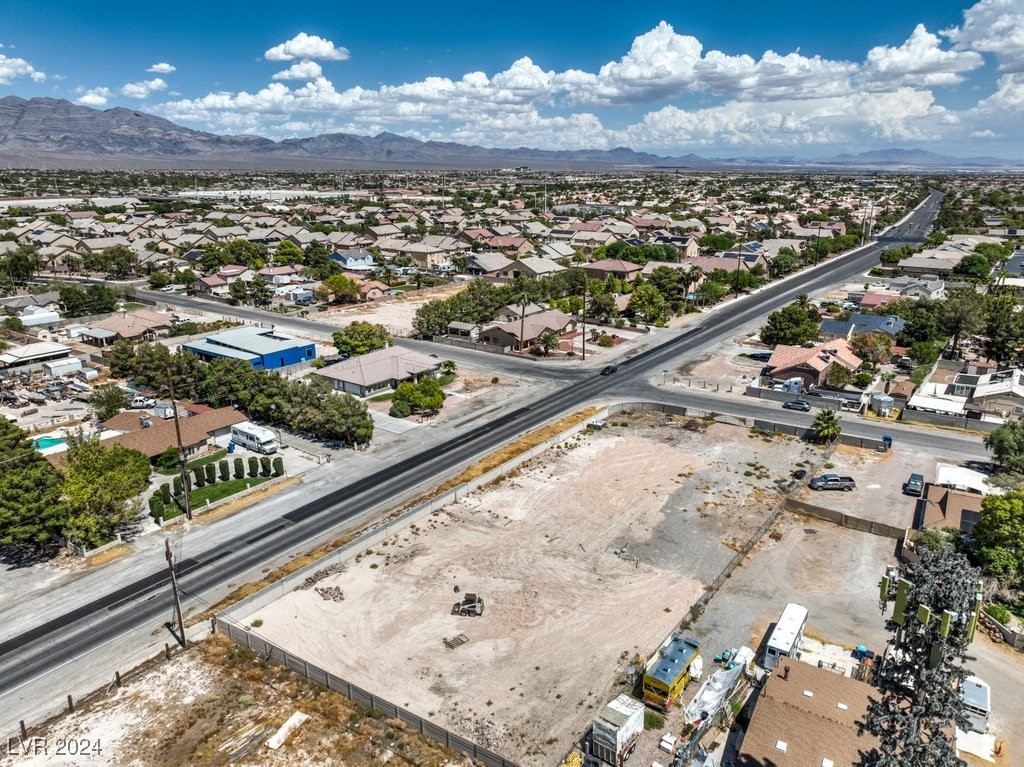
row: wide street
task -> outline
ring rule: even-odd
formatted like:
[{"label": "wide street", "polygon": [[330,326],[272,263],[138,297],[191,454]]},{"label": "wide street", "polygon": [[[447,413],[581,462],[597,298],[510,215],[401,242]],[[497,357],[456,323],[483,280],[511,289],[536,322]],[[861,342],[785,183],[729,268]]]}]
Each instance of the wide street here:
[{"label": "wide street", "polygon": [[[811,415],[780,410],[777,403],[719,397],[699,390],[667,391],[650,383],[663,372],[710,349],[802,293],[812,293],[864,273],[877,262],[879,250],[886,245],[920,241],[936,213],[940,196],[934,193],[914,213],[872,245],[807,270],[721,306],[685,330],[652,333],[651,347],[626,356],[612,376],[599,376],[593,363],[556,366],[402,339],[398,343],[444,355],[464,364],[536,380],[536,385],[483,416],[417,430],[417,440],[389,449],[385,455],[370,451],[345,456],[317,474],[317,479],[259,506],[259,514],[241,513],[221,522],[195,525],[172,534],[178,555],[178,576],[187,607],[213,602],[233,587],[319,542],[326,541],[456,471],[526,431],[586,405],[628,400],[651,400],[798,425],[810,424]],[[171,613],[161,535],[134,554],[47,593],[46,598],[0,610],[3,622],[0,632],[0,724],[13,733],[19,719],[30,721],[64,695],[104,683],[114,672],[171,638],[162,626]],[[906,444],[939,445],[953,453],[981,457],[986,454],[976,437],[952,433],[885,427]],[[329,336],[331,328],[310,320],[277,316],[249,308],[216,306],[215,311],[309,335]],[[879,437],[878,426],[848,418],[843,428],[853,435]],[[157,294],[161,303],[210,309],[210,303],[186,297]]]}]

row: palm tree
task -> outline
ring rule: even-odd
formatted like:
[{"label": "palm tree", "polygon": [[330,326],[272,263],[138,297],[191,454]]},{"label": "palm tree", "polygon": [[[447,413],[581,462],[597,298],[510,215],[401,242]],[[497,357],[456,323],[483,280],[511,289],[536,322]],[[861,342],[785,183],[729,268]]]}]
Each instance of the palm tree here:
[{"label": "palm tree", "polygon": [[840,417],[837,412],[830,409],[821,409],[815,417],[811,428],[814,433],[817,440],[826,443],[835,441],[840,437],[842,429]]},{"label": "palm tree", "polygon": [[896,378],[896,374],[887,370],[886,372],[881,373],[880,378],[884,381],[885,387],[884,389],[885,393],[889,392],[891,384]]},{"label": "palm tree", "polygon": [[557,335],[550,331],[546,331],[537,338],[538,345],[543,351],[544,356],[548,356],[552,350],[559,348],[559,339]]},{"label": "palm tree", "polygon": [[439,368],[443,375],[452,375],[456,373],[457,365],[454,360],[446,359],[440,362]]}]

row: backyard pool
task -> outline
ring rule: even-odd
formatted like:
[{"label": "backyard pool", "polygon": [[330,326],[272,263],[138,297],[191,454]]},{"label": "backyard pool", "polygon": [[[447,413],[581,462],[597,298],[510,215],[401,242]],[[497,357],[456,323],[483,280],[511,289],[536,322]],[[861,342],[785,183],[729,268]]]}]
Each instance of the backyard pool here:
[{"label": "backyard pool", "polygon": [[35,440],[34,444],[36,449],[38,450],[66,444],[66,438],[48,437],[40,437]]}]

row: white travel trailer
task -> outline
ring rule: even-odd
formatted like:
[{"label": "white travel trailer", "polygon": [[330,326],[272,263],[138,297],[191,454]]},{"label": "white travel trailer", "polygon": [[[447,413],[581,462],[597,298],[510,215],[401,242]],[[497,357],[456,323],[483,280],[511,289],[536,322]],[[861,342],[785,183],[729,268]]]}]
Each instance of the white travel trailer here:
[{"label": "white travel trailer", "polygon": [[231,440],[238,445],[259,453],[270,454],[277,452],[276,436],[271,430],[248,421],[245,421],[231,426]]},{"label": "white travel trailer", "polygon": [[768,640],[762,666],[770,672],[777,664],[782,657],[795,657],[800,647],[808,613],[807,608],[795,603],[788,603],[785,608]]}]

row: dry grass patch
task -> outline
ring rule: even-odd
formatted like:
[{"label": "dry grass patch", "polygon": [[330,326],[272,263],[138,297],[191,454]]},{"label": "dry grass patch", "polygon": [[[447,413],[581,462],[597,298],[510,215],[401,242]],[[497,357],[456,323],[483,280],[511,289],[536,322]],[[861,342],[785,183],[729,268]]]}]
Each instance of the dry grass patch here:
[{"label": "dry grass patch", "polygon": [[115,560],[125,555],[130,553],[134,550],[132,546],[126,543],[122,543],[93,555],[86,554],[86,564],[91,567],[100,566]]}]

